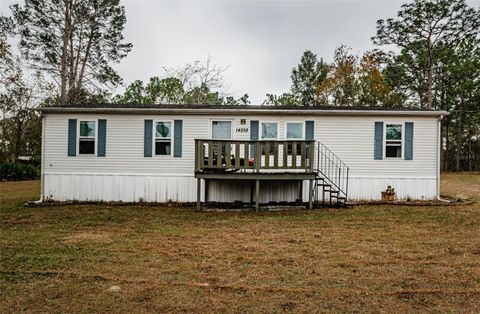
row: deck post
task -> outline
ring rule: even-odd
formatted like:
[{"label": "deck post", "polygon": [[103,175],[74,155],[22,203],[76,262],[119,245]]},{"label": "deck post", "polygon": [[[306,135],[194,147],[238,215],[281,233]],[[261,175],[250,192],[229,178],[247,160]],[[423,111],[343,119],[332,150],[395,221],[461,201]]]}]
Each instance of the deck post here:
[{"label": "deck post", "polygon": [[309,201],[308,208],[311,209],[313,208],[313,180],[309,180],[309,187],[308,185],[309,191]]},{"label": "deck post", "polygon": [[199,211],[200,211],[201,207],[201,179],[199,178],[197,178],[197,197],[196,210]]},{"label": "deck post", "polygon": [[259,202],[260,192],[259,194],[260,186],[260,180],[257,179],[256,181],[255,198],[255,210],[258,211],[259,209]]}]

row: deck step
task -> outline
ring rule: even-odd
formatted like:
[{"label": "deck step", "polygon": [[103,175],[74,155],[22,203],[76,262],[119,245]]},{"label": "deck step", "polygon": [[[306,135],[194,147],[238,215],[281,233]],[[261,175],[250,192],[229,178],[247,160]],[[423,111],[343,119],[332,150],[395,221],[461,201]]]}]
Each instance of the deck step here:
[{"label": "deck step", "polygon": [[320,187],[331,187],[331,185],[327,184],[320,184],[316,186]]}]

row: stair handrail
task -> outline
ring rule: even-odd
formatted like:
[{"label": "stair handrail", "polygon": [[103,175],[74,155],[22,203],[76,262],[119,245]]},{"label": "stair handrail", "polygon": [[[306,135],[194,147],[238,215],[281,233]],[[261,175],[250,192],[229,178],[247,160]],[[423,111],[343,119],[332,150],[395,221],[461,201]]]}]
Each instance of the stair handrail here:
[{"label": "stair handrail", "polygon": [[323,179],[328,181],[328,183],[332,185],[347,199],[348,193],[349,168],[334,152],[322,143],[317,141],[316,144],[317,155],[316,158],[316,165],[315,170],[322,175]]}]

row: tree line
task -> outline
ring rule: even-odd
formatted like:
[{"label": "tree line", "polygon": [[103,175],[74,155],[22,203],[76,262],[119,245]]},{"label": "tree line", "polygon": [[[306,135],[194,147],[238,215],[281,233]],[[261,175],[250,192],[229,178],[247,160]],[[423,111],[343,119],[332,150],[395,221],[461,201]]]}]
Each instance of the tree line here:
[{"label": "tree line", "polygon": [[[22,156],[40,157],[41,120],[37,112],[30,110],[38,106],[69,105],[80,103],[128,103],[142,105],[175,103],[188,104],[246,105],[250,103],[248,93],[238,99],[226,92],[224,74],[227,68],[216,64],[212,57],[173,68],[163,69],[155,76],[145,82],[137,80],[126,86],[114,66],[127,57],[133,45],[126,41],[123,34],[127,21],[125,11],[119,0],[27,0],[20,4],[13,4],[9,16],[0,16],[0,103],[1,107],[0,136],[0,162],[15,162]],[[402,107],[447,110],[450,114],[442,121],[442,169],[447,170],[480,170],[480,10],[469,6],[464,0],[416,0],[401,6],[397,16],[378,20],[375,34],[371,39],[377,48],[357,55],[347,45],[340,45],[333,53],[332,62],[327,62],[308,49],[304,52],[299,63],[291,72],[291,89],[279,95],[267,94],[262,105],[309,106]],[[19,44],[15,54],[10,43],[12,38]],[[121,93],[114,93],[121,86],[125,87]]]},{"label": "tree line", "polygon": [[377,33],[371,40],[379,47],[360,56],[352,54],[349,48],[343,45],[335,50],[332,62],[328,63],[310,51],[305,51],[298,66],[293,69],[291,75],[291,90],[280,95],[268,94],[264,104],[306,106],[404,107],[441,110],[450,112],[442,121],[442,170],[480,170],[480,10],[470,7],[462,0],[442,0],[422,1],[418,0],[401,6],[396,18],[380,19],[377,23]]}]

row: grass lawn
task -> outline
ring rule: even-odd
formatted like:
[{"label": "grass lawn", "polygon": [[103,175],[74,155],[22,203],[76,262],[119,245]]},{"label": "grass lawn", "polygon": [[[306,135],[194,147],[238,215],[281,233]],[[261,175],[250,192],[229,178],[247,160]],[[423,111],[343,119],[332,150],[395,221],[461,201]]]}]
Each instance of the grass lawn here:
[{"label": "grass lawn", "polygon": [[214,213],[208,212],[197,213],[188,208],[143,206],[76,205],[33,208],[22,208],[24,201],[38,199],[39,181],[0,183],[0,312],[202,312],[311,312],[315,311],[370,312],[401,312],[420,311],[443,312],[480,312],[480,174],[443,174],[443,194],[453,196],[460,194],[478,201],[472,205],[428,207],[390,206],[360,206],[349,209],[293,210],[282,212],[241,213],[237,212]]}]

